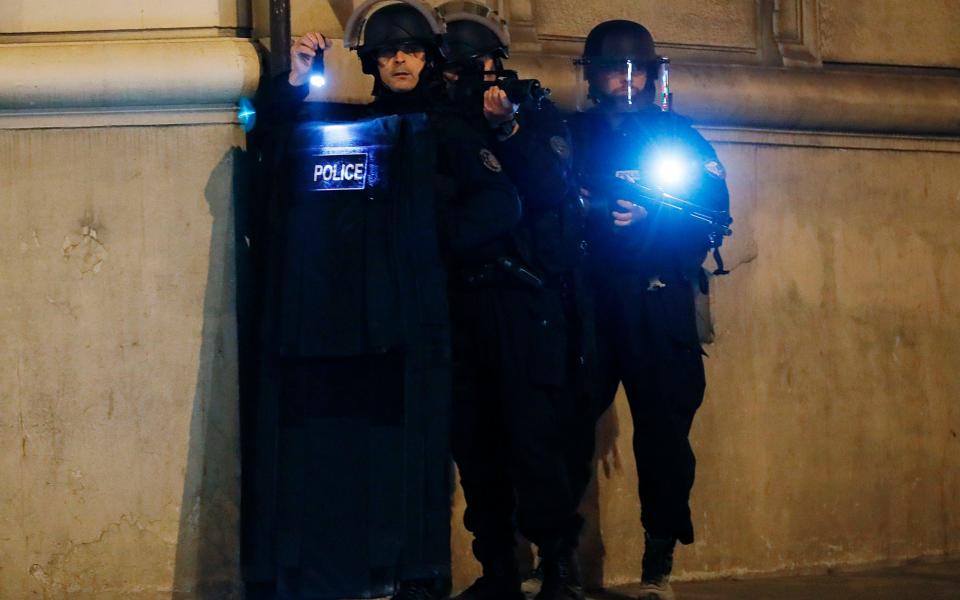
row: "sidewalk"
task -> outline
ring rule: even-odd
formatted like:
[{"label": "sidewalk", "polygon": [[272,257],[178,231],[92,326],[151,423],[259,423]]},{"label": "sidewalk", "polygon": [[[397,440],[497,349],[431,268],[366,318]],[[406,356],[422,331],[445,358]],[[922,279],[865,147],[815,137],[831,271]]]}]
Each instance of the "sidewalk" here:
[{"label": "sidewalk", "polygon": [[[821,575],[731,580],[675,584],[676,600],[960,600],[960,560],[936,563],[916,563],[898,567],[876,570],[839,572]],[[606,592],[589,595],[592,600],[632,600],[636,597],[635,586],[627,586]]]}]

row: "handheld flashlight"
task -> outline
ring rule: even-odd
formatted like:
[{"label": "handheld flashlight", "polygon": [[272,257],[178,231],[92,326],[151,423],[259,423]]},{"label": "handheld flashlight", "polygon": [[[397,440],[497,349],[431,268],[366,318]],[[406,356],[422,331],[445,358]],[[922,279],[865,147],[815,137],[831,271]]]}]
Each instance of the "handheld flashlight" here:
[{"label": "handheld flashlight", "polygon": [[324,87],[326,83],[323,49],[318,49],[312,64],[309,77],[309,83],[311,87],[318,88]]}]

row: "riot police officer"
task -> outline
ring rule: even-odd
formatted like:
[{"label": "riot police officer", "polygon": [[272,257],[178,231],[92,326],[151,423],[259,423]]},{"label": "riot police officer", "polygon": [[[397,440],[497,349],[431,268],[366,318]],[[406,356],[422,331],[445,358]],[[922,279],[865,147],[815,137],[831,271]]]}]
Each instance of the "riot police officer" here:
[{"label": "riot police officer", "polygon": [[577,169],[590,205],[588,262],[596,312],[598,362],[597,403],[584,421],[589,426],[577,436],[579,458],[573,458],[577,493],[582,494],[589,480],[594,443],[593,423],[611,404],[621,382],[626,390],[635,430],[633,442],[645,534],[641,600],[673,598],[669,583],[675,543],[691,544],[694,536],[688,497],[694,481],[695,459],[688,438],[695,413],[702,402],[705,386],[702,352],[696,328],[693,286],[703,285],[701,264],[711,244],[711,231],[699,221],[654,203],[646,205],[617,195],[618,185],[604,185],[623,179],[638,181],[723,213],[729,209],[723,168],[711,146],[683,118],[656,105],[656,81],[661,62],[649,31],[638,23],[609,20],[590,32],[579,64],[586,107],[571,119]]},{"label": "riot police officer", "polygon": [[583,598],[573,553],[581,525],[564,455],[564,425],[571,416],[576,390],[579,340],[575,334],[574,273],[578,258],[582,216],[572,175],[568,131],[554,105],[542,98],[510,98],[505,88],[517,75],[505,72],[501,61],[508,57],[509,33],[501,19],[481,2],[447,2],[439,8],[447,24],[445,73],[451,108],[469,119],[487,136],[499,159],[496,168],[508,173],[520,192],[524,215],[516,228],[452,264],[450,291],[454,360],[454,453],[466,499],[465,526],[474,534],[473,551],[483,568],[483,576],[458,597],[462,600],[511,600],[524,598],[514,552],[515,528],[538,546],[545,579],[538,600]]},{"label": "riot police officer", "polygon": [[[467,254],[512,228],[521,216],[516,192],[483,138],[456,116],[432,112],[443,26],[431,7],[417,0],[366,2],[347,24],[345,42],[358,51],[364,72],[374,76],[374,102],[359,108],[304,105],[310,68],[329,43],[321,33],[309,33],[292,45],[293,69],[273,80],[268,124],[276,133],[275,202],[284,208],[279,237],[278,279],[274,315],[280,359],[279,426],[276,475],[276,535],[273,543],[278,598],[356,598],[394,594],[395,599],[425,600],[438,596],[449,577],[449,454],[450,362],[445,255]],[[330,126],[331,115],[344,121]]]}]

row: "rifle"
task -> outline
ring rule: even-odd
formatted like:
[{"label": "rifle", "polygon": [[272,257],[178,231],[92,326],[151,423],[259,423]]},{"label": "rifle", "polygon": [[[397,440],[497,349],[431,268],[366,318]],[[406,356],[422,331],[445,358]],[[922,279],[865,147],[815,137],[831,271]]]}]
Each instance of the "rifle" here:
[{"label": "rifle", "polygon": [[707,226],[711,248],[719,248],[722,244],[723,238],[732,235],[732,229],[728,226],[733,222],[728,212],[709,208],[683,198],[669,194],[660,189],[641,184],[635,172],[627,171],[620,171],[612,176],[581,176],[581,185],[593,192],[611,198],[626,200],[643,207],[653,209],[666,209],[686,218],[692,219]]},{"label": "rifle", "polygon": [[538,103],[550,96],[551,92],[550,88],[544,88],[539,80],[535,79],[519,79],[515,71],[506,71],[493,82],[483,82],[483,89],[485,90],[495,86],[505,91],[509,100],[515,104],[523,104],[529,101],[533,101]]},{"label": "rifle", "polygon": [[[534,102],[538,105],[551,95],[551,89],[543,87],[540,81],[536,79],[520,79],[516,71],[503,70],[494,72],[483,72],[476,75],[478,79],[474,81],[461,80],[457,87],[457,95],[461,98],[471,98],[482,96],[485,91],[493,87],[498,87],[506,93],[508,99],[515,104],[523,104],[529,102]],[[497,77],[494,81],[486,81],[478,78],[495,73]]]}]

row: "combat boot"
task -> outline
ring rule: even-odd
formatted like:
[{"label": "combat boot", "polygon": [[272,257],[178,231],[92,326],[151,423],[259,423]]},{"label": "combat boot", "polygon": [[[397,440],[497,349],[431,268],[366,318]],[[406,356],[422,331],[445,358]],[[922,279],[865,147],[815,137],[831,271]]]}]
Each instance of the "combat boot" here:
[{"label": "combat boot", "polygon": [[543,558],[540,565],[542,567],[543,581],[539,593],[535,596],[535,600],[585,600],[580,577],[578,565],[572,548],[558,553],[554,556]]},{"label": "combat boot", "polygon": [[642,562],[643,572],[638,600],[674,600],[675,596],[669,581],[672,570],[673,556],[676,540],[673,536],[663,538],[655,537],[645,532],[645,550]]},{"label": "combat boot", "polygon": [[524,594],[528,596],[534,596],[542,590],[543,578],[542,561],[538,561],[538,563],[534,570],[532,571],[523,579],[521,587]]},{"label": "combat boot", "polygon": [[525,600],[525,596],[521,591],[521,581],[516,560],[512,555],[494,560],[483,562],[483,575],[465,590],[451,600]]}]

